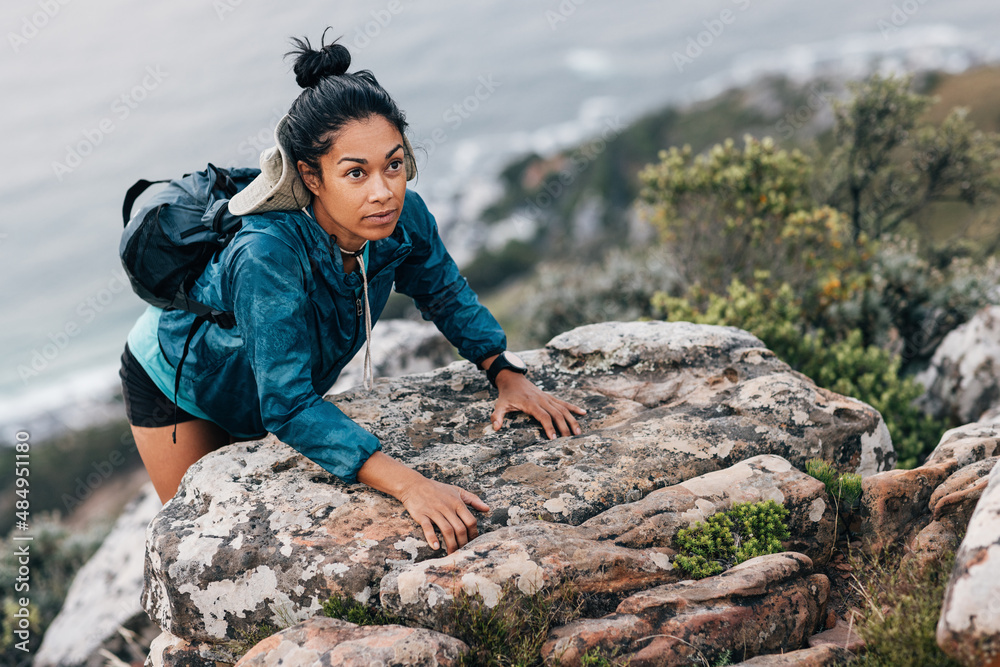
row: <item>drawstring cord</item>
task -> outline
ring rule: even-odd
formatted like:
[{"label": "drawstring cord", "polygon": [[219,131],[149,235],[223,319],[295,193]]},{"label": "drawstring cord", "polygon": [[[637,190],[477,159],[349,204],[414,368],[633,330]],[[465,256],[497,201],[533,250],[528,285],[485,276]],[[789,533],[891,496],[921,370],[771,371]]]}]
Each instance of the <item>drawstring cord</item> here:
[{"label": "drawstring cord", "polygon": [[[341,249],[341,253],[355,258],[358,260],[363,282],[364,314],[366,337],[366,344],[365,359],[363,371],[363,384],[366,391],[371,392],[373,388],[373,375],[370,346],[371,340],[371,320],[366,269],[364,262],[364,251],[368,244],[367,239],[358,251],[352,252]],[[306,205],[301,210],[311,219],[316,220],[310,210],[310,205]],[[336,237],[332,237],[333,242],[336,243]]]},{"label": "drawstring cord", "polygon": [[358,255],[358,260],[363,282],[364,312],[366,339],[366,345],[364,366],[363,373],[363,383],[366,391],[371,392],[373,388],[373,376],[370,345],[371,337],[371,321],[367,278],[363,255]]}]

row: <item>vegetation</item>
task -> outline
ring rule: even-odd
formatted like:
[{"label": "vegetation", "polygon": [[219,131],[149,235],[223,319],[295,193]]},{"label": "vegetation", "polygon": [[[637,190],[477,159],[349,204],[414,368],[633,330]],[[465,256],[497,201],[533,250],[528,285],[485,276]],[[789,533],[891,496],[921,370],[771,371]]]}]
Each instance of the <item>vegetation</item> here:
[{"label": "vegetation", "polygon": [[806,473],[824,483],[829,496],[834,499],[838,508],[852,508],[860,501],[862,493],[862,476],[855,473],[841,473],[825,460],[819,459],[812,459],[806,462]]},{"label": "vegetation", "polygon": [[22,641],[13,634],[18,622],[14,615],[19,610],[18,599],[26,596],[30,601],[28,608],[31,636],[29,655],[34,655],[40,645],[42,636],[61,608],[67,592],[77,571],[99,547],[107,533],[107,527],[102,526],[83,533],[72,533],[51,516],[38,515],[32,523],[30,550],[30,579],[18,581],[20,564],[15,554],[17,546],[24,546],[27,542],[15,542],[12,535],[4,539],[0,558],[0,664],[20,665],[26,653],[15,648],[14,643]]},{"label": "vegetation", "polygon": [[347,621],[359,625],[386,625],[398,623],[403,623],[403,620],[379,607],[371,606],[357,601],[349,596],[339,595],[334,595],[322,603],[323,615],[327,617]]},{"label": "vegetation", "polygon": [[513,582],[508,582],[503,587],[497,604],[490,609],[478,594],[471,595],[459,590],[454,607],[453,635],[465,642],[471,649],[461,664],[470,667],[496,667],[541,665],[541,649],[551,629],[569,622],[579,616],[582,600],[571,584],[565,583],[559,586],[542,589],[528,596],[517,591]]},{"label": "vegetation", "polygon": [[848,85],[853,95],[848,103],[836,104],[835,148],[825,169],[823,182],[828,186],[827,202],[849,214],[854,239],[866,235],[874,240],[895,232],[907,223],[917,224],[932,204],[954,200],[971,206],[994,199],[1000,192],[1000,135],[978,131],[967,118],[967,109],[955,108],[938,125],[921,121],[932,102],[931,98],[911,92],[912,78],[883,78],[877,74],[865,81]]},{"label": "vegetation", "polygon": [[855,580],[855,587],[862,603],[862,614],[858,622],[858,632],[867,644],[866,653],[855,660],[851,665],[869,667],[959,667],[959,663],[946,656],[936,644],[935,634],[945,590],[955,557],[953,551],[937,562],[923,569],[918,568],[913,561],[900,565],[899,559],[875,558],[855,564],[855,572],[861,573]]},{"label": "vegetation", "polygon": [[698,579],[717,574],[732,566],[758,556],[782,551],[781,541],[790,537],[787,525],[788,509],[772,500],[755,503],[736,503],[728,510],[713,515],[703,522],[699,521],[692,526],[678,531],[675,541],[678,551],[675,561],[676,566],[686,575]]}]

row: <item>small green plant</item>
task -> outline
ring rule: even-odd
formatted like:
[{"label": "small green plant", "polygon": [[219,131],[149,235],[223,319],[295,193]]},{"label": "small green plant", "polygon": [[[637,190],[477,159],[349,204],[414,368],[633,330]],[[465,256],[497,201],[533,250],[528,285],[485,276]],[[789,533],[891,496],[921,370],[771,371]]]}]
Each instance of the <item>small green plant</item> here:
[{"label": "small green plant", "polygon": [[[497,667],[542,665],[541,650],[551,628],[567,623],[579,616],[583,598],[569,582],[555,587],[542,589],[528,596],[517,590],[513,582],[509,582],[502,587],[500,596],[494,606],[488,607],[479,594],[470,595],[460,590],[455,597],[453,626],[448,633],[464,641],[471,649],[461,662],[464,667]],[[591,660],[600,660],[599,654],[593,654]],[[592,666],[608,663],[592,662]]]},{"label": "small green plant", "polygon": [[587,651],[580,659],[580,663],[581,667],[614,667],[627,665],[629,661],[623,662],[613,660],[618,651],[617,646],[610,656],[606,655],[602,649],[596,647]]},{"label": "small green plant", "polygon": [[248,629],[238,629],[236,634],[238,638],[227,643],[227,647],[232,654],[237,658],[241,658],[260,642],[281,630],[268,624],[264,624],[258,625],[254,624]]},{"label": "small green plant", "polygon": [[330,618],[344,620],[359,625],[385,625],[401,623],[401,619],[393,614],[382,609],[359,602],[348,596],[335,594],[322,603],[323,615]]},{"label": "small green plant", "polygon": [[850,509],[860,500],[862,492],[862,479],[860,475],[855,473],[841,473],[825,460],[819,459],[812,459],[806,462],[806,473],[825,484],[828,493],[836,502],[839,510],[845,508]]},{"label": "small green plant", "polygon": [[758,556],[780,552],[782,548],[781,541],[790,537],[786,522],[789,512],[784,506],[772,500],[755,503],[736,503],[727,511],[714,514],[705,521],[679,531],[675,540],[679,552],[675,559],[676,566],[687,576],[698,579],[717,574],[734,565]]},{"label": "small green plant", "polygon": [[861,599],[862,614],[857,626],[858,634],[866,641],[866,653],[850,664],[857,667],[959,667],[960,663],[950,658],[941,651],[936,642],[935,634],[945,590],[954,562],[954,552],[950,552],[937,561],[923,568],[917,567],[913,561],[900,565],[898,557],[874,557],[865,562],[852,563],[860,576],[855,576],[854,586]]}]

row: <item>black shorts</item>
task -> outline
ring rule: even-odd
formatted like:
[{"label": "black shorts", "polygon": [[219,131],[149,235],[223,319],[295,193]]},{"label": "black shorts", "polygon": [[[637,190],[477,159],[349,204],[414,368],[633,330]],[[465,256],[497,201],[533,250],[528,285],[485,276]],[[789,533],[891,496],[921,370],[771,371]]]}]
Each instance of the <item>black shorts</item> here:
[{"label": "black shorts", "polygon": [[199,418],[176,406],[156,385],[144,369],[132,354],[126,344],[121,360],[122,364],[120,372],[125,409],[128,421],[131,425],[141,427],[162,427],[197,419]]}]

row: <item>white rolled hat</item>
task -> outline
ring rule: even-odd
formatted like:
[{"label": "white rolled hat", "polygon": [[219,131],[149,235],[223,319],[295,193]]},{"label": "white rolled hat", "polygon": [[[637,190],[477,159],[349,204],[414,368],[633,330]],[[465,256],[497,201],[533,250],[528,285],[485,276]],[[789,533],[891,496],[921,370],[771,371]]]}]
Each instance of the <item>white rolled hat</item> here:
[{"label": "white rolled hat", "polygon": [[[235,195],[230,201],[228,207],[231,213],[239,216],[283,210],[296,210],[307,206],[312,200],[312,194],[301,180],[291,148],[288,124],[290,118],[287,114],[279,120],[274,133],[276,145],[263,151],[259,160],[261,172],[246,188]],[[407,180],[412,180],[416,175],[416,166],[411,146],[404,134],[403,138],[404,154],[404,163]]]}]

